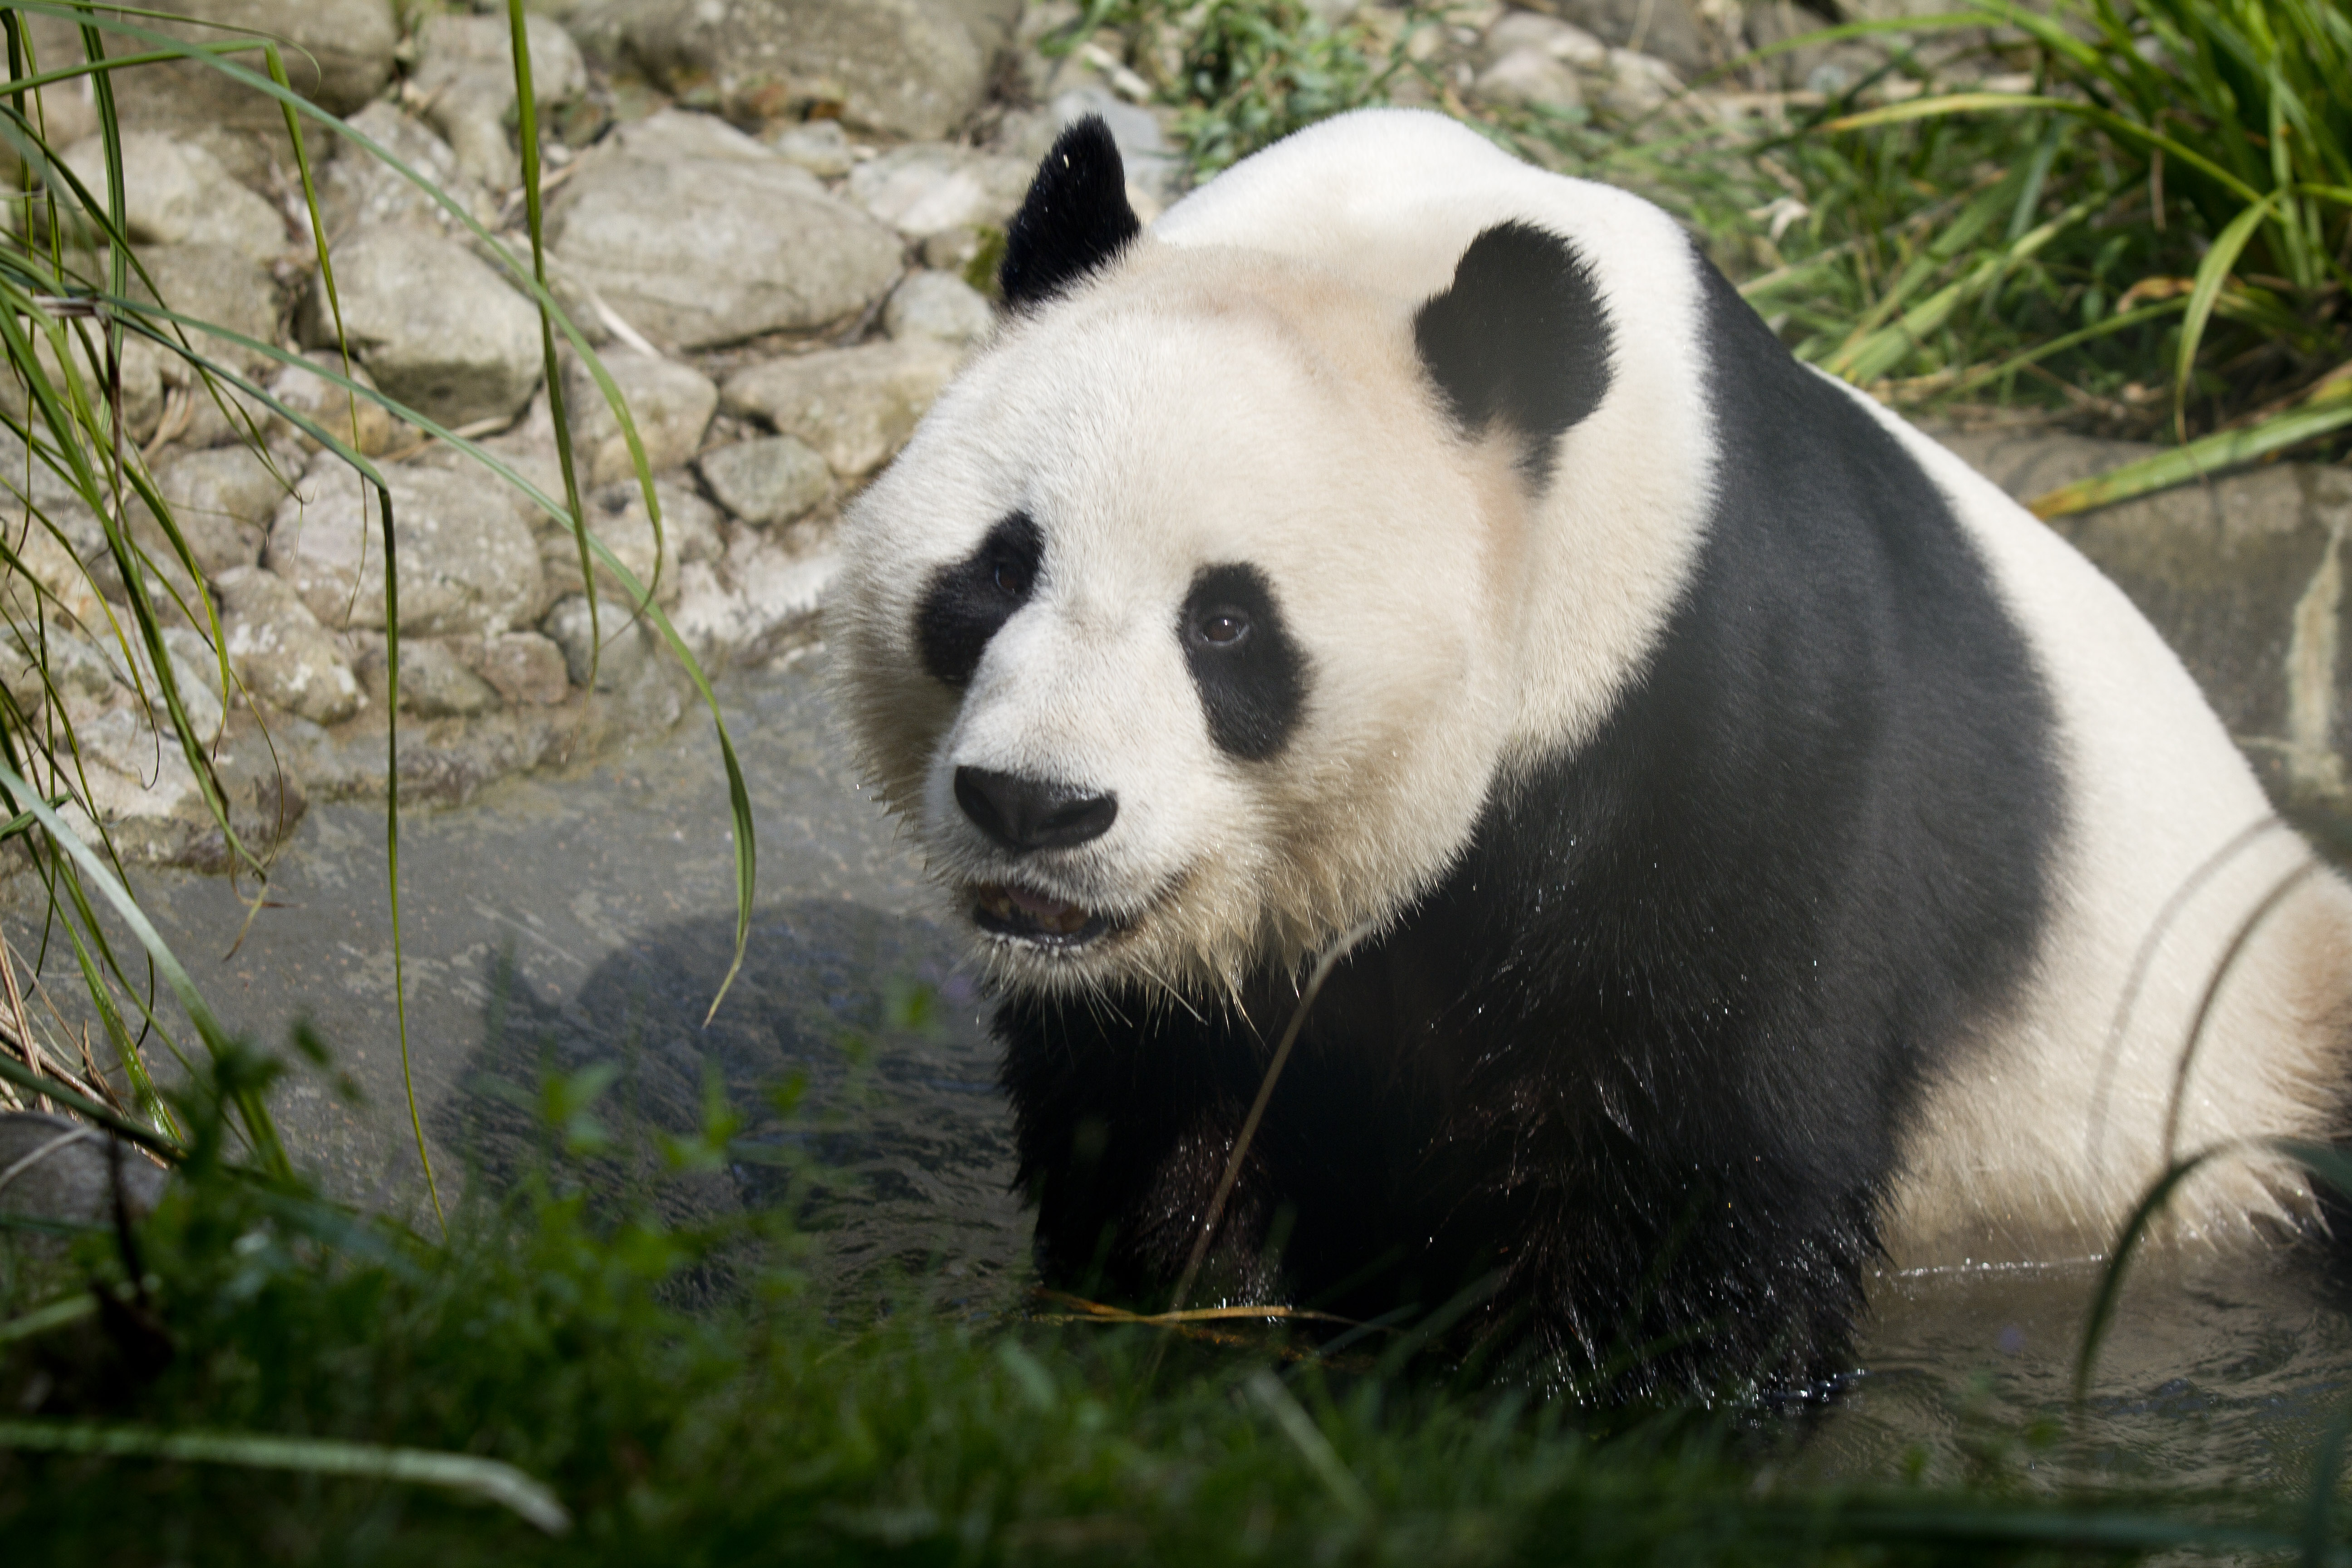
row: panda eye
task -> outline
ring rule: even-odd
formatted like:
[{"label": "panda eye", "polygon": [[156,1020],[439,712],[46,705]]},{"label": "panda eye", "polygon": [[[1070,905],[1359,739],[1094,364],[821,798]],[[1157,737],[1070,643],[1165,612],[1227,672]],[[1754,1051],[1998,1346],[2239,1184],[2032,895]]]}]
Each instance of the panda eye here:
[{"label": "panda eye", "polygon": [[1030,572],[1023,563],[1010,559],[1001,559],[992,565],[992,580],[995,588],[1008,598],[1016,599],[1025,598],[1030,589],[1032,582]]},{"label": "panda eye", "polygon": [[1250,630],[1250,621],[1245,612],[1232,606],[1219,606],[1204,611],[1194,621],[1194,636],[1197,640],[1213,647],[1230,648],[1244,641]]}]

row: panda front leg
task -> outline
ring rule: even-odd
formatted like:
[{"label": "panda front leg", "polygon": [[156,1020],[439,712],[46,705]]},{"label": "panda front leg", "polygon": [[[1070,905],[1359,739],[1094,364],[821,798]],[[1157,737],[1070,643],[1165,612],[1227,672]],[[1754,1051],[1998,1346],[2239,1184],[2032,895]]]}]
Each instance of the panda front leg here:
[{"label": "panda front leg", "polygon": [[[1019,1185],[1035,1205],[1034,1258],[1048,1287],[1149,1310],[1163,1309],[1197,1242],[1264,1067],[1239,1038],[1205,1026],[1176,1030],[1160,1009],[1097,1001],[1064,1004],[1009,1001],[999,1011],[995,1027],[1005,1050],[1001,1076],[1014,1112]],[[1194,1293],[1200,1300],[1278,1301],[1284,1289],[1269,1243],[1281,1205],[1263,1156],[1248,1154],[1224,1206]]]},{"label": "panda front leg", "polygon": [[1656,1398],[1817,1400],[1832,1395],[1853,1370],[1853,1333],[1864,1303],[1863,1273],[1874,1251],[1864,1200],[1859,1197],[1830,1223],[1796,1228],[1723,1194],[1731,1190],[1732,1172],[1692,1171],[1679,1185],[1685,1202],[1643,1207],[1631,1224],[1622,1211],[1597,1215],[1592,1192],[1549,1191],[1520,1205],[1519,1243],[1499,1270],[1497,1288],[1473,1321],[1472,1345],[1499,1345],[1539,1379],[1601,1405]]}]

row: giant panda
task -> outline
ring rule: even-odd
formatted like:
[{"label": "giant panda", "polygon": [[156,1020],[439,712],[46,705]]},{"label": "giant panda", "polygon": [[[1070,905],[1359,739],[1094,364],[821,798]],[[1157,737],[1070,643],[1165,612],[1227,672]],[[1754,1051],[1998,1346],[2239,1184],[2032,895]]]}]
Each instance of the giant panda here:
[{"label": "giant panda", "polygon": [[[1008,230],[1000,326],[848,514],[829,632],[842,709],[882,800],[902,817],[991,982],[1038,1266],[1048,1283],[1161,1305],[1186,1268],[1271,1057],[1317,964],[1328,971],[1222,1207],[1202,1280],[1214,1300],[1307,1305],[1364,1321],[1450,1325],[1445,1342],[1606,1398],[1833,1386],[1877,1270],[2097,1254],[2172,1152],[2262,1135],[2331,1140],[2344,1130],[2352,1009],[2352,890],[2273,820],[2261,788],[2181,665],[2125,597],[2068,545],[1948,453],[1854,390],[1798,363],[1666,214],[1625,192],[1532,169],[1440,115],[1370,110],[1326,121],[1240,163],[1142,228],[1099,121],[1064,132]],[[2256,1154],[2217,1162],[2176,1196],[2167,1230],[2182,1246],[2255,1246],[2308,1222],[2314,1197],[2292,1164]]]}]

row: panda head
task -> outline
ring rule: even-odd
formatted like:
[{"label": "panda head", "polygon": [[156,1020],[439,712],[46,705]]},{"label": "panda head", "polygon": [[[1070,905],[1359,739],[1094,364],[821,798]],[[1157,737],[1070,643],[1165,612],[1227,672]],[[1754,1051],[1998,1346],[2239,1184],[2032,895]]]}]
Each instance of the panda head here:
[{"label": "panda head", "polygon": [[1559,434],[1591,410],[1606,389],[1608,333],[1590,278],[1562,242],[1525,225],[1489,228],[1462,255],[1453,288],[1431,300],[1387,298],[1270,250],[1162,245],[1139,232],[1108,131],[1090,119],[1062,136],[1010,230],[1003,274],[1007,319],[845,521],[845,573],[828,618],[843,706],[884,799],[904,817],[998,983],[1028,991],[1232,994],[1251,972],[1290,966],[1349,928],[1391,917],[1433,883],[1467,843],[1507,745],[1520,658],[1517,584]]}]

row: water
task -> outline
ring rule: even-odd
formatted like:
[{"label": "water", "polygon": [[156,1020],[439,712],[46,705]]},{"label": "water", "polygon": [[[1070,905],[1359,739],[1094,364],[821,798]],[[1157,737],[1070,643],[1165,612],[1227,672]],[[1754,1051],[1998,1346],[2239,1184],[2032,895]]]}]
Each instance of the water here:
[{"label": "water", "polygon": [[[752,796],[761,891],[744,969],[709,1026],[702,1020],[727,965],[733,931],[732,856],[721,766],[707,726],[693,722],[631,754],[560,774],[493,785],[464,808],[406,817],[400,852],[411,1058],[421,1119],[446,1192],[474,1168],[499,1178],[534,1156],[541,1079],[606,1060],[623,1068],[603,1104],[607,1122],[691,1133],[712,1084],[745,1119],[744,1142],[781,1152],[810,1147],[856,1181],[829,1214],[826,1255],[848,1278],[885,1278],[880,1262],[916,1262],[1002,1300],[1024,1280],[1027,1222],[1009,1190],[1013,1150],[979,1003],[906,847],[845,764],[812,658],[787,668],[730,678],[721,693]],[[2105,1344],[2094,1398],[2068,1442],[2036,1448],[2021,1435],[2067,1406],[2093,1265],[1888,1276],[1877,1281],[1857,1357],[1865,1370],[1797,1461],[1820,1473],[1883,1479],[1917,1470],[1953,1479],[1989,1468],[2054,1485],[2078,1472],[2176,1488],[2300,1487],[2334,1411],[2352,1394],[2352,1321],[2316,1270],[2285,1255],[2153,1260],[2140,1269]],[[394,1028],[382,814],[374,805],[315,806],[276,870],[267,906],[237,945],[246,912],[226,881],[171,872],[137,879],[151,913],[229,1026],[275,1046],[299,1016],[315,1025],[360,1094],[347,1102],[324,1074],[299,1073],[280,1096],[282,1121],[300,1155],[348,1197],[414,1209],[420,1186]],[[774,1167],[751,1161],[669,1188],[672,1212],[701,1215],[774,1200],[784,1184]],[[790,1117],[769,1103],[768,1090],[799,1078],[808,1103]],[[21,909],[8,921],[20,945],[32,931]],[[642,1142],[616,1163],[649,1163]]]}]

